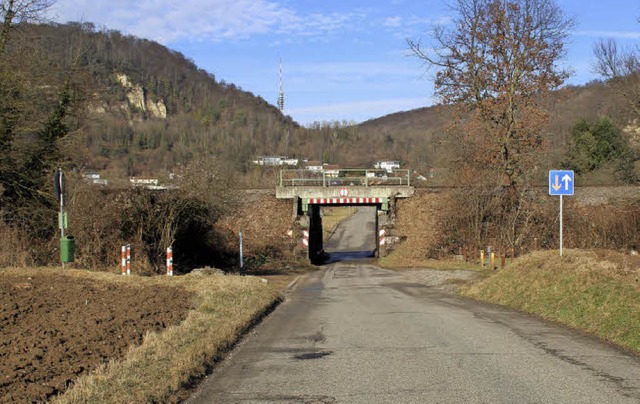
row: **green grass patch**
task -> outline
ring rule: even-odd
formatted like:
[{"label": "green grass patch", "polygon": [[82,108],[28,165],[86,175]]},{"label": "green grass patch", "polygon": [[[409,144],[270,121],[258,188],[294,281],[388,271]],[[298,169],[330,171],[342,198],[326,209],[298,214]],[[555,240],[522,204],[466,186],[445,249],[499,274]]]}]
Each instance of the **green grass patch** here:
[{"label": "green grass patch", "polygon": [[640,352],[640,285],[638,281],[640,272],[637,266],[631,264],[621,255],[615,259],[599,258],[595,252],[580,250],[565,250],[564,256],[560,257],[557,251],[536,252],[519,258],[505,269],[477,282],[460,288],[460,293],[465,296],[510,307],[546,318],[592,334],[625,348]]}]

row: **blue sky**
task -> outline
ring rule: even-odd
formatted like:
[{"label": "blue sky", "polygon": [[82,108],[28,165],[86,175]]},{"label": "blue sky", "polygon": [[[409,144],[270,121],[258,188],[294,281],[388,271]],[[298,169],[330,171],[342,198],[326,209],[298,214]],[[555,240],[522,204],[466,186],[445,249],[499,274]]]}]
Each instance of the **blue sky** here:
[{"label": "blue sky", "polygon": [[[278,96],[279,60],[284,62],[285,113],[305,126],[317,121],[347,121],[360,122],[395,112],[409,110],[434,104],[431,73],[425,72],[419,60],[409,56],[406,43],[407,38],[417,39],[424,35],[434,23],[447,24],[452,18],[446,2],[426,0],[189,0],[108,0],[58,0],[50,13],[57,22],[83,21],[156,41],[182,53],[218,79],[234,84],[261,97],[275,105]],[[593,42],[599,38],[613,38],[630,47],[640,43],[640,5],[637,0],[558,0],[559,6],[577,22],[568,47],[568,54],[563,63],[575,72],[569,83],[582,84],[595,78],[591,71]]]}]

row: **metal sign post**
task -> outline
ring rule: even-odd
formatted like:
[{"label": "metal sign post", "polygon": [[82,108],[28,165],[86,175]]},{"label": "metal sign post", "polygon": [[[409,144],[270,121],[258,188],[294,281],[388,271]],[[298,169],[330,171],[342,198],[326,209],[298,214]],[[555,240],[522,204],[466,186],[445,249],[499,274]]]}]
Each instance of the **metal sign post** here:
[{"label": "metal sign post", "polygon": [[243,265],[243,236],[242,232],[239,232],[239,252],[240,268],[242,271]]},{"label": "metal sign post", "polygon": [[559,241],[560,243],[559,248],[560,256],[563,256],[563,196],[574,196],[574,170],[549,170],[549,195],[556,196],[560,196],[559,228],[560,230]]},{"label": "metal sign post", "polygon": [[[65,236],[65,230],[66,224],[64,208],[64,203],[65,183],[64,174],[61,168],[58,168],[54,174],[54,192],[57,199],[59,203],[59,214],[58,219],[60,232],[61,246],[61,252],[62,250],[62,241]],[[62,268],[65,269],[65,262],[61,257],[62,264]]]}]

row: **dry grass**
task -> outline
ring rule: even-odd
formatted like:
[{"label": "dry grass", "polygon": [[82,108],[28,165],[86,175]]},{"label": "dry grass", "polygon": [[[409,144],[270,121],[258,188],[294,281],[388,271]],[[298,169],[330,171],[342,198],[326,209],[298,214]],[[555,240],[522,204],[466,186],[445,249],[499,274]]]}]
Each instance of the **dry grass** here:
[{"label": "dry grass", "polygon": [[378,260],[378,265],[384,268],[391,269],[422,269],[453,270],[461,270],[484,271],[489,267],[482,268],[479,262],[473,261],[466,262],[459,260],[438,260],[419,257],[413,257],[403,252],[406,248],[406,244],[400,244],[400,246],[389,255]]},{"label": "dry grass", "polygon": [[91,375],[78,379],[73,387],[56,401],[61,403],[112,402],[175,402],[182,398],[179,393],[194,380],[205,375],[207,368],[225,352],[251,324],[279,298],[281,292],[259,278],[222,275],[191,275],[171,278],[161,277],[148,278],[115,276],[103,273],[79,274],[75,276],[90,276],[110,282],[140,282],[150,286],[157,284],[171,284],[195,292],[196,307],[181,325],[169,328],[161,334],[148,333],[142,345],[132,348],[123,360],[113,361],[103,368]]},{"label": "dry grass", "polygon": [[640,270],[636,258],[611,252],[605,255],[601,252],[580,250],[565,250],[564,256],[560,257],[557,250],[533,253],[517,259],[512,265],[488,278],[471,285],[462,287],[460,292],[465,296],[506,306],[538,315],[543,317],[595,335],[625,348],[640,352]]},{"label": "dry grass", "polygon": [[15,229],[2,224],[0,224],[0,267],[24,267],[30,265],[32,262],[28,249],[27,244],[19,232]]}]

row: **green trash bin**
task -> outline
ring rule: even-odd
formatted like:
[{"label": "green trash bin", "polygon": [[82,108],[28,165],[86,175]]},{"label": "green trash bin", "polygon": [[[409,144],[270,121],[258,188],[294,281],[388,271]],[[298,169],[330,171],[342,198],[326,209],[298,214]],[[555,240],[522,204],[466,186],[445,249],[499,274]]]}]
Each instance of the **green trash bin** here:
[{"label": "green trash bin", "polygon": [[75,247],[75,238],[72,236],[65,236],[60,238],[60,255],[62,263],[68,263],[74,261]]}]

